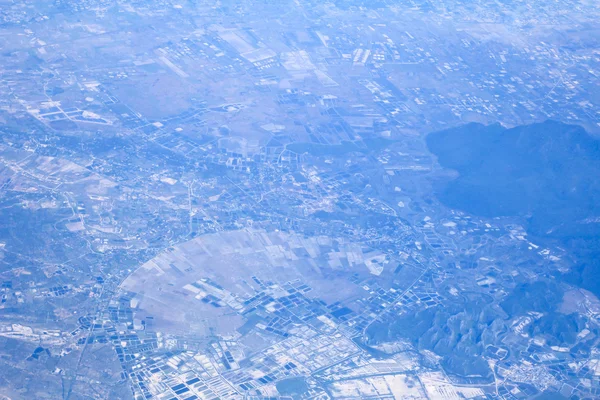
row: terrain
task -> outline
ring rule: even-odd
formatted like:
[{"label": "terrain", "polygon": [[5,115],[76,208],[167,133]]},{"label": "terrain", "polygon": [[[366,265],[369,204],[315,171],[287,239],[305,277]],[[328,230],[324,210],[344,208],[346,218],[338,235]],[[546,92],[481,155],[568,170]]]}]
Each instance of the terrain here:
[{"label": "terrain", "polygon": [[586,0],[496,2],[388,0],[384,1],[240,0],[0,0],[0,397],[11,399],[237,400],[420,399],[594,399],[600,396],[599,166],[600,105],[598,35],[600,3]]}]

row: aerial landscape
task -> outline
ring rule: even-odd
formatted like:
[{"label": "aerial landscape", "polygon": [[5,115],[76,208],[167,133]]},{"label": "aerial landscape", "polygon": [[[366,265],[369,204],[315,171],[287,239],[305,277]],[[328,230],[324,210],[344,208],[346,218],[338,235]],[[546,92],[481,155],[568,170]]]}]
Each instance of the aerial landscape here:
[{"label": "aerial landscape", "polygon": [[34,399],[281,400],[377,399],[447,400],[476,399],[600,400],[600,2],[589,0],[269,0],[0,0],[0,400]]}]

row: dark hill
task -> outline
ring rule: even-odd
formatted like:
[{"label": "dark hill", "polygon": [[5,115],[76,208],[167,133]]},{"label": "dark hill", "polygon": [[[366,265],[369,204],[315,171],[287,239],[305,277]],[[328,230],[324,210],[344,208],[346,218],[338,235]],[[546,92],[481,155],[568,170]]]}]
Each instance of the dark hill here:
[{"label": "dark hill", "polygon": [[[559,239],[579,257],[580,264],[569,278],[600,295],[600,263],[599,259],[600,251],[600,141],[590,136],[583,128],[554,121],[547,122],[506,129],[499,125],[486,126],[478,124],[471,124],[430,134],[427,138],[427,144],[431,152],[435,154],[442,166],[456,170],[460,176],[440,189],[437,194],[440,200],[450,207],[463,210],[473,214],[487,217],[504,216],[521,216],[527,219],[529,233],[535,236]],[[594,276],[594,282],[584,282]]]}]

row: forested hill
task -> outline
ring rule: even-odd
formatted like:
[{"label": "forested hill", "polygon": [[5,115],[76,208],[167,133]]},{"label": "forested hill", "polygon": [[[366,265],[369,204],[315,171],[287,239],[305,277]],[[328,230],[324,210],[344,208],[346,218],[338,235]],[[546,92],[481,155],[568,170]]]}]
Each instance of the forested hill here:
[{"label": "forested hill", "polygon": [[600,252],[600,165],[600,141],[590,136],[583,128],[554,121],[547,122],[506,129],[499,125],[471,124],[430,134],[427,138],[427,144],[430,151],[436,155],[441,166],[458,171],[459,176],[437,191],[438,198],[448,206],[477,215],[490,217],[503,216],[521,216],[526,218],[528,231],[535,236],[559,239],[577,255],[579,263],[570,279],[600,295],[600,284],[596,278],[600,273],[600,263],[597,259]]}]

